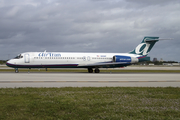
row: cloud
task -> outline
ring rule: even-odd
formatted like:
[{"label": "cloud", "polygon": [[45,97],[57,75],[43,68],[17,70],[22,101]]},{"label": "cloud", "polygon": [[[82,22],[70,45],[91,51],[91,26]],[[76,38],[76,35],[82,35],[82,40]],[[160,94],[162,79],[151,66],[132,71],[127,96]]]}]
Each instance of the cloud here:
[{"label": "cloud", "polygon": [[30,51],[42,51],[47,50],[47,51],[90,52],[127,52],[132,50],[140,43],[144,36],[158,36],[162,38],[174,38],[174,41],[162,41],[157,43],[150,53],[150,57],[157,57],[159,56],[165,60],[174,60],[179,61],[180,57],[178,55],[180,50],[179,46],[180,46],[179,38],[180,34],[180,23],[179,25],[180,18],[179,13],[180,15],[179,7],[180,3],[176,0],[161,0],[157,1],[131,0],[78,0],[74,1],[70,0],[26,0],[22,1],[18,0],[0,0],[0,47],[2,52],[0,52],[0,59],[8,59],[7,56],[12,57],[20,53]]}]

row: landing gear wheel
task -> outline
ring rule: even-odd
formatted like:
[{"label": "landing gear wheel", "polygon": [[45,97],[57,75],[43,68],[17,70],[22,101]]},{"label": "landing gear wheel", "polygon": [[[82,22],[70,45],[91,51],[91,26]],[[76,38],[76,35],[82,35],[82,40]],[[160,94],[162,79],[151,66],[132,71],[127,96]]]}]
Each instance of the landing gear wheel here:
[{"label": "landing gear wheel", "polygon": [[100,73],[100,71],[97,67],[94,71],[96,73]]},{"label": "landing gear wheel", "polygon": [[93,73],[93,69],[92,68],[88,68],[88,72],[91,73]]},{"label": "landing gear wheel", "polygon": [[15,72],[15,73],[19,73],[19,71],[16,67]]}]

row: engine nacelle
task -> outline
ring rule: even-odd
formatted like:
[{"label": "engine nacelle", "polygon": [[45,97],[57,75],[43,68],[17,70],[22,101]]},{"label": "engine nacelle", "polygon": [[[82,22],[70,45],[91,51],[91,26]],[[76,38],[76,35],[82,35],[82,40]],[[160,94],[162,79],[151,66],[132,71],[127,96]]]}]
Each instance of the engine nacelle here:
[{"label": "engine nacelle", "polygon": [[138,58],[128,56],[124,56],[117,55],[113,56],[113,62],[122,62],[133,63],[137,63],[138,62]]}]

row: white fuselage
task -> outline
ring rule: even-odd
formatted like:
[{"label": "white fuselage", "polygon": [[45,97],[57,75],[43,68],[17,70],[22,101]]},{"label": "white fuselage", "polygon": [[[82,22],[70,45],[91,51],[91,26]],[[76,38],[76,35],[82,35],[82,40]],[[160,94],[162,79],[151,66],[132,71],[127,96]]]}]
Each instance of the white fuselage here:
[{"label": "white fuselage", "polygon": [[[20,54],[20,56],[15,59],[12,59],[7,62],[7,65],[11,67],[18,68],[42,68],[40,67],[49,68],[65,68],[67,67],[72,68],[76,67],[87,68],[92,67],[90,68],[101,67],[113,67],[126,66],[130,64],[138,62],[138,57],[140,57],[140,55],[124,53],[81,53],[59,52],[29,52],[25,53]],[[123,62],[117,62],[113,61],[113,56],[126,56],[131,58],[131,61],[126,62],[126,57]]]}]

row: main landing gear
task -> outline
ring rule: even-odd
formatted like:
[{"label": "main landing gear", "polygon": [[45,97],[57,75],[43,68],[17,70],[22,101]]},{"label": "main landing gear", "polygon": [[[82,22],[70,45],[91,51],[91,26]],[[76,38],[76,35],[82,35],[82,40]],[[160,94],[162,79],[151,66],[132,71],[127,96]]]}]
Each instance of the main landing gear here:
[{"label": "main landing gear", "polygon": [[95,68],[94,72],[96,73],[100,73],[100,70],[97,68]]},{"label": "main landing gear", "polygon": [[91,73],[93,73],[93,69],[92,68],[88,68],[88,72]]},{"label": "main landing gear", "polygon": [[[97,68],[95,68],[94,73],[100,73],[100,70]],[[93,73],[93,69],[92,68],[88,68],[88,71],[89,73]]]}]

